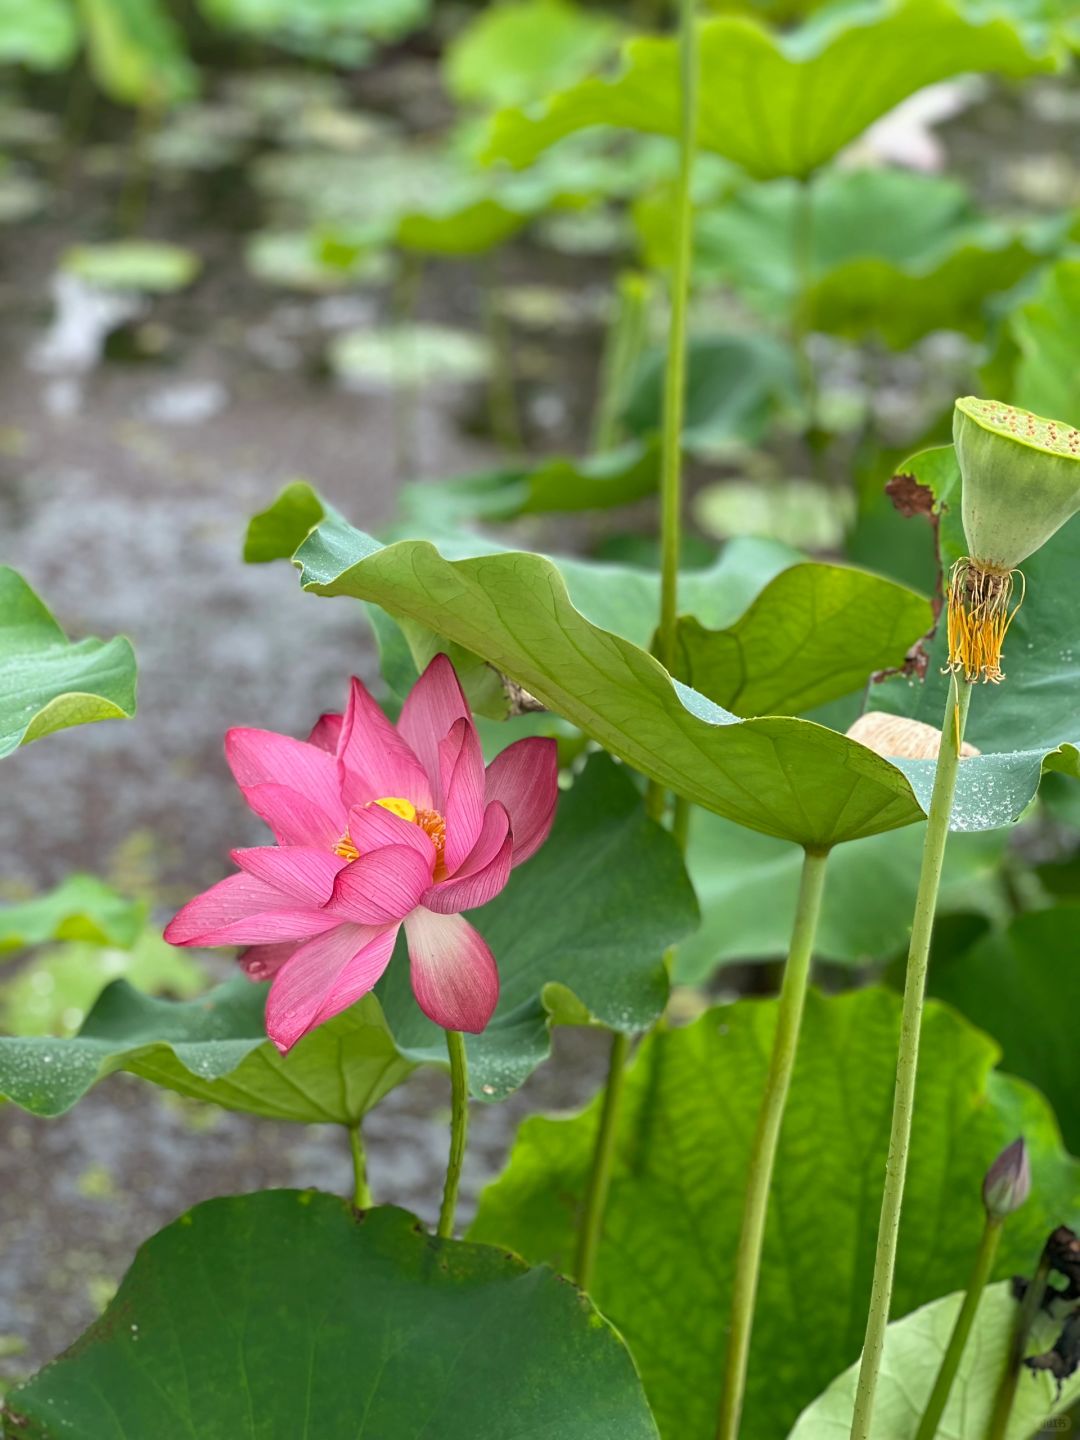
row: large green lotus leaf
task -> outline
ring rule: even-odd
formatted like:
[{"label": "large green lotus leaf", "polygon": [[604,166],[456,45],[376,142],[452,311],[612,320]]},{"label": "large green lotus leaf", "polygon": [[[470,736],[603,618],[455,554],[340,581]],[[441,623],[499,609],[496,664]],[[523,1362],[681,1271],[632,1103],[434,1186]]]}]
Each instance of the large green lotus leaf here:
[{"label": "large green lotus leaf", "polygon": [[449,42],[443,57],[443,74],[449,92],[460,103],[493,107],[529,104],[575,82],[609,54],[619,39],[620,27],[610,16],[581,8],[565,0],[503,0],[482,10]]},{"label": "large green lotus leaf", "polygon": [[[966,189],[952,180],[892,170],[825,171],[804,188],[790,179],[745,186],[699,213],[695,221],[696,274],[700,282],[712,277],[735,285],[757,308],[772,316],[786,314],[805,285],[806,322],[814,329],[855,338],[878,335],[894,346],[905,346],[936,328],[977,332],[985,325],[984,304],[987,296],[1011,287],[1061,241],[1064,222],[1019,228],[992,223],[979,216]],[[657,265],[671,262],[670,203],[659,195],[636,206],[636,221],[649,256]]]},{"label": "large green lotus leaf", "polygon": [[0,758],[18,747],[63,728],[104,719],[131,717],[135,712],[135,659],[130,643],[121,636],[108,641],[89,638],[71,643],[41,600],[16,571],[0,565]]},{"label": "large green lotus leaf", "polygon": [[105,946],[129,947],[134,944],[145,922],[147,911],[146,902],[127,899],[97,877],[77,872],[68,876],[54,889],[31,899],[0,907],[0,954],[56,940],[84,941]]},{"label": "large green lotus leaf", "polygon": [[[747,1164],[776,1020],[776,1001],[745,1001],[711,1010],[693,1026],[648,1037],[630,1066],[617,1133],[613,1173],[592,1294],[631,1346],[662,1434],[672,1440],[712,1440]],[[886,1157],[900,1014],[900,998],[878,988],[829,998],[810,993],[773,1181],[750,1365],[743,1440],[778,1440],[800,1412],[861,1351]],[[945,1006],[927,1006],[894,1301],[897,1314],[965,1285],[983,1221],[980,1191],[984,1171],[1005,1143],[1024,1133],[1036,1176],[1031,1199],[1005,1226],[996,1274],[1030,1269],[1049,1229],[1080,1214],[1080,1167],[1064,1153],[1047,1103],[1024,1083],[994,1072],[996,1046]],[[471,1235],[565,1270],[574,1259],[575,1228],[597,1124],[598,1101],[572,1119],[531,1118],[523,1124],[506,1172],[483,1196]]]},{"label": "large green lotus leaf", "polygon": [[184,47],[183,35],[161,0],[75,0],[86,42],[88,62],[97,83],[109,98],[120,103],[156,109],[190,97],[197,89],[197,73]]},{"label": "large green lotus leaf", "polygon": [[[776,959],[785,956],[791,935],[803,852],[770,836],[754,834],[706,811],[694,811],[687,862],[702,913],[702,926],[677,949],[672,979],[690,985],[704,981],[720,965],[737,961]],[[911,923],[925,834],[919,825],[839,846],[831,857],[815,945],[817,959],[848,965],[865,965],[886,960],[902,948]],[[992,919],[1003,906],[996,885],[1008,833],[1000,831],[953,835],[948,845],[938,911],[990,911]]]},{"label": "large green lotus leaf", "polygon": [[1074,1152],[1080,1151],[1080,1111],[1076,1105],[1080,1085],[1080,1055],[1074,1043],[1072,1017],[1080,1004],[1080,956],[1077,951],[1080,910],[1067,906],[1018,916],[1006,930],[990,933],[962,954],[935,954],[930,983],[933,994],[949,1001],[1000,1043],[1007,1068],[1037,1085],[1056,1107],[1067,1143]]},{"label": "large green lotus leaf", "polygon": [[1008,327],[1020,353],[1014,377],[1014,389],[1009,399],[1038,414],[1076,420],[1080,415],[1080,259],[1065,259],[1046,271],[1034,296],[1009,314]]},{"label": "large green lotus leaf", "polygon": [[24,0],[0,0],[0,64],[24,64],[34,69],[47,71],[63,69],[73,60],[78,44],[78,31],[75,14],[68,0],[37,0],[29,6]]},{"label": "large green lotus leaf", "polygon": [[579,460],[568,457],[549,458],[531,466],[490,470],[473,475],[407,484],[399,497],[405,518],[438,531],[468,520],[498,521],[528,514],[606,509],[631,503],[656,492],[659,470],[659,441],[655,436],[647,440],[633,441],[614,450]]},{"label": "large green lotus leaf", "polygon": [[[1080,696],[1080,654],[1073,594],[1080,561],[1080,523],[1067,524],[1025,564],[1026,598],[1009,631],[1003,653],[1004,684],[976,686],[965,735],[983,753],[961,762],[953,824],[958,829],[988,829],[1017,818],[1035,795],[1043,768],[1080,776],[1080,722],[1076,716]],[[905,714],[940,727],[947,694],[947,678],[942,672],[947,656],[945,625],[941,624],[931,646],[925,682],[895,678],[872,687],[868,707]],[[916,455],[900,470],[932,490],[942,510],[939,532],[942,564],[947,568],[965,549],[959,506],[960,480],[952,446]],[[908,774],[917,795],[927,804],[933,776],[933,761],[895,761]]]},{"label": "large green lotus leaf", "polygon": [[450,562],[429,542],[404,541],[385,547],[344,522],[326,519],[310,533],[294,556],[305,589],[324,596],[344,595],[377,603],[396,617],[414,621],[473,652],[623,760],[670,789],[754,829],[813,846],[827,846],[911,823],[923,816],[902,773],[864,747],[812,722],[778,717],[742,721],[668,675],[651,656],[636,645],[591,623],[572,605],[559,569],[543,557],[509,551]]},{"label": "large green lotus leaf", "polygon": [[[575,1023],[595,1022],[625,1033],[642,1032],[662,1014],[669,990],[663,952],[692,932],[698,921],[696,901],[678,849],[670,834],[645,816],[639,790],[625,771],[603,756],[594,756],[569,792],[561,796],[553,834],[536,856],[514,874],[502,895],[469,917],[489,943],[500,969],[501,993],[494,1017],[482,1035],[467,1037],[471,1089],[481,1099],[498,1100],[522,1083],[550,1051],[549,1027],[553,1019]],[[403,943],[377,990],[399,1049],[414,1061],[446,1062],[444,1033],[421,1013],[412,995]]]},{"label": "large green lotus leaf", "polygon": [[[915,1440],[922,1416],[948,1343],[963,1296],[956,1293],[927,1305],[889,1325],[869,1440]],[[1018,1306],[1007,1283],[986,1288],[941,1421],[940,1434],[954,1440],[984,1440],[997,1386],[1006,1361]],[[1053,1416],[1064,1416],[1080,1395],[1080,1377],[1074,1376],[1060,1388],[1046,1371],[1022,1376],[1004,1440],[1030,1440],[1036,1433],[1049,1434],[1058,1427],[1046,1424]],[[840,1375],[800,1417],[787,1440],[848,1440],[859,1370],[856,1364]],[[1032,1338],[1031,1354],[1050,1348],[1062,1325],[1043,1315]]]},{"label": "large green lotus leaf", "polygon": [[[722,16],[700,24],[701,99],[698,130],[699,144],[741,164],[757,178],[809,175],[904,98],[927,85],[959,73],[986,71],[1017,77],[1056,68],[1057,56],[1051,47],[1023,37],[1006,17],[971,19],[948,0],[898,0],[830,10],[790,35],[778,36],[746,17]],[[614,79],[588,78],[554,96],[538,111],[506,110],[494,118],[489,154],[523,166],[561,136],[593,125],[611,125],[661,134],[678,133],[679,91],[677,43],[672,39],[638,38],[626,43],[622,70]]]},{"label": "large green lotus leaf", "polygon": [[347,67],[361,65],[370,59],[376,44],[400,40],[427,21],[432,0],[199,0],[200,7],[208,20],[221,28],[260,37],[287,51],[324,63]]},{"label": "large green lotus leaf", "polygon": [[69,1435],[135,1440],[297,1440],[304,1435],[326,1440],[434,1435],[451,1440],[655,1440],[656,1434],[633,1364],[619,1335],[587,1298],[543,1268],[531,1270],[514,1257],[471,1243],[434,1239],[406,1212],[386,1206],[360,1213],[339,1198],[312,1191],[279,1190],[205,1201],[144,1244],[105,1314],[62,1357],[8,1394],[4,1426],[12,1440],[56,1440]]},{"label": "large green lotus leaf", "polygon": [[285,1058],[266,1038],[264,1022],[265,988],[240,976],[194,1000],[174,1002],[145,996],[120,979],[105,988],[77,1036],[70,1038],[27,1036],[0,1037],[0,1093],[32,1113],[51,1117],[70,1109],[95,1083],[118,1070],[128,1071],[163,1087],[234,1110],[295,1122],[354,1124],[415,1067],[395,1047],[376,999],[368,997],[301,1040]]},{"label": "large green lotus leaf", "polygon": [[153,293],[170,293],[184,288],[195,279],[201,264],[199,257],[187,248],[165,242],[145,240],[121,240],[74,247],[65,254],[62,261],[63,269],[94,285],[105,289]]},{"label": "large green lotus leaf", "polygon": [[807,562],[784,570],[764,588],[736,623],[724,629],[709,630],[692,616],[679,620],[679,674],[699,691],[738,716],[801,714],[862,687],[871,673],[901,664],[911,645],[933,625],[930,602],[904,586],[858,569]]}]

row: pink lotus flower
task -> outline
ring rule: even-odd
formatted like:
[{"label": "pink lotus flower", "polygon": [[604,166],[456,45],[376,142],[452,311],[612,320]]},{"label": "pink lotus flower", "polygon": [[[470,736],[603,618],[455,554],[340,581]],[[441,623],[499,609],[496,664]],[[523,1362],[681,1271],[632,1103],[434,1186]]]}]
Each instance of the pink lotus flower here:
[{"label": "pink lotus flower", "polygon": [[255,980],[273,977],[266,1012],[267,1033],[283,1053],[312,1028],[336,1015],[371,990],[390,962],[399,928],[406,927],[413,993],[422,1010],[443,1028],[477,1033],[485,1028],[498,1002],[497,967],[488,945],[460,913],[486,904],[504,888],[512,868],[529,858],[548,837],[558,796],[555,741],[530,737],[511,744],[485,770],[479,739],[451,662],[439,653],[410,692],[395,728],[360,682],[353,678],[346,714],[322,716],[306,742],[259,729],[231,729],[226,738],[226,756],[246,801],[273,831],[278,845],[232,851],[240,870],[189,902],[166,928],[165,938],[176,945],[245,945],[242,967]]}]

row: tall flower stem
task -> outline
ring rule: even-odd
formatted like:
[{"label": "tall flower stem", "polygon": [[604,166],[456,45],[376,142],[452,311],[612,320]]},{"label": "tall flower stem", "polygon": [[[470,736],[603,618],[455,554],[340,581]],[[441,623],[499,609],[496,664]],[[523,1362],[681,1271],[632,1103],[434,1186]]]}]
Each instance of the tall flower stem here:
[{"label": "tall flower stem", "polygon": [[[680,106],[680,157],[675,210],[675,258],[671,283],[671,307],[664,398],[661,477],[661,590],[658,653],[661,663],[671,672],[676,652],[677,597],[682,503],[682,432],[685,397],[687,321],[693,240],[692,179],[697,130],[698,88],[698,60],[695,15],[696,0],[679,0]],[[577,1282],[586,1289],[593,1273],[606,1204],[629,1038],[616,1032],[612,1037],[608,1077],[590,1173],[580,1233],[577,1269]],[[663,788],[650,780],[645,804],[650,817],[661,821],[667,804]]]},{"label": "tall flower stem", "polygon": [[717,1432],[718,1440],[734,1440],[738,1433],[744,1397],[754,1311],[764,1239],[770,1186],[783,1116],[795,1060],[829,852],[806,849],[791,938],[778,1007],[777,1026],[750,1158],[739,1245],[736,1257],[728,1345]]},{"label": "tall flower stem", "polygon": [[371,1191],[367,1181],[366,1160],[361,1130],[361,1122],[349,1127],[354,1177],[354,1204],[357,1209],[368,1209],[373,1203]]},{"label": "tall flower stem", "polygon": [[983,1440],[1005,1440],[1014,1402],[1022,1361],[1032,1327],[1040,1311],[1046,1291],[1051,1267],[1048,1245],[1042,1253],[1036,1272],[1026,1291],[1017,1316],[1003,1372],[996,1393],[993,1407]]},{"label": "tall flower stem", "polygon": [[965,725],[971,698],[971,683],[953,674],[950,684],[930,805],[907,964],[891,1130],[868,1318],[850,1435],[852,1440],[869,1440],[875,1395],[891,1301],[901,1212],[910,1144],[920,1033],[930,946]]},{"label": "tall flower stem", "polygon": [[579,1231],[575,1270],[575,1282],[586,1291],[590,1286],[594,1271],[616,1144],[616,1125],[625,1076],[626,1062],[629,1050],[629,1036],[616,1031],[612,1036],[608,1070],[590,1176],[586,1193],[583,1217]]},{"label": "tall flower stem", "polygon": [[598,453],[614,448],[622,438],[621,412],[630,380],[636,369],[645,344],[651,283],[648,276],[636,271],[628,271],[618,276],[615,314],[607,334],[601,370],[601,378],[593,426],[591,449]]},{"label": "tall flower stem", "polygon": [[468,1072],[464,1038],[460,1032],[448,1030],[446,1036],[450,1064],[452,1091],[451,1137],[448,1163],[437,1233],[440,1237],[451,1238],[453,1234],[458,1193],[467,1139],[468,1125]]},{"label": "tall flower stem", "polygon": [[973,1270],[964,1299],[958,1314],[915,1440],[935,1440],[982,1296],[990,1275],[1000,1240],[1003,1222],[1002,1218],[987,1215]]}]

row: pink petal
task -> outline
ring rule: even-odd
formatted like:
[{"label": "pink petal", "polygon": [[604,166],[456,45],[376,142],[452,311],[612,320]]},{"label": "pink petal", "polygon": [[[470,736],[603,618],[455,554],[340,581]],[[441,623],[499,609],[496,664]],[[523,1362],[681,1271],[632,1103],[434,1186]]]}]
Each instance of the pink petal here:
[{"label": "pink petal", "polygon": [[471,712],[451,662],[445,654],[439,653],[432,660],[411,690],[404,702],[398,722],[398,728],[422,763],[431,780],[433,792],[437,800],[441,798],[441,782],[439,762],[439,745],[458,719],[471,718]]},{"label": "pink petal", "polygon": [[404,845],[415,850],[426,861],[429,876],[433,869],[436,857],[435,847],[429,836],[419,825],[406,820],[374,802],[355,807],[350,812],[348,825],[350,838],[361,856],[389,845],[397,846]]},{"label": "pink petal", "polygon": [[253,945],[305,938],[322,933],[338,922],[324,911],[313,906],[299,907],[292,897],[248,874],[231,875],[187,903],[165,929],[165,938],[169,943],[181,945],[200,944],[209,946],[234,944]]},{"label": "pink petal", "polygon": [[347,866],[336,878],[327,909],[339,918],[365,925],[379,925],[399,921],[415,907],[431,881],[432,868],[416,850],[405,846],[389,846],[370,852]]},{"label": "pink petal", "polygon": [[226,757],[238,784],[246,791],[247,787],[266,784],[282,785],[304,797],[343,828],[347,807],[343,804],[335,759],[324,750],[305,742],[264,730],[234,728],[227,733],[225,744]]},{"label": "pink petal", "polygon": [[320,908],[328,901],[333,891],[335,877],[349,862],[328,850],[300,847],[277,847],[270,846],[233,850],[230,857],[245,872],[314,908]]},{"label": "pink petal", "polygon": [[339,923],[332,930],[300,947],[275,976],[267,999],[266,1022],[268,1036],[282,1053],[286,1053],[306,1032],[340,1012],[370,991],[385,970],[393,952],[398,925],[379,928]]},{"label": "pink petal", "polygon": [[308,743],[326,751],[336,756],[344,719],[343,715],[335,713],[325,713],[320,716],[308,737]]},{"label": "pink petal", "polygon": [[558,796],[558,767],[557,744],[552,738],[528,737],[512,743],[496,757],[487,768],[486,800],[501,802],[508,811],[514,839],[513,865],[517,865],[531,857],[547,837],[553,824]]},{"label": "pink petal", "polygon": [[354,678],[351,683],[350,695],[339,746],[338,761],[342,792],[348,806],[385,797],[397,797],[409,800],[416,808],[429,808],[433,802],[432,790],[426,772],[414,753],[358,679]]},{"label": "pink petal", "polygon": [[495,961],[487,944],[473,927],[459,915],[440,915],[419,907],[405,921],[410,958],[411,983],[417,1003],[430,1018],[445,1029],[478,1033],[485,1028],[496,1006],[499,992],[499,980]]},{"label": "pink petal", "polygon": [[296,951],[298,947],[297,942],[284,942],[276,944],[267,944],[249,947],[238,958],[238,962],[248,977],[254,981],[263,981],[271,978]]},{"label": "pink petal", "polygon": [[241,787],[245,800],[253,811],[267,823],[279,844],[332,848],[342,836],[345,826],[340,817],[341,807],[337,805],[332,813],[326,812],[302,794],[281,784],[264,783],[258,785]]},{"label": "pink petal", "polygon": [[472,719],[463,718],[456,721],[448,736],[440,742],[439,757],[443,796],[442,813],[446,823],[444,861],[448,874],[453,875],[460,867],[478,840],[484,817],[485,774],[481,746]]},{"label": "pink petal", "polygon": [[504,807],[497,802],[487,806],[481,833],[473,850],[454,876],[431,887],[423,895],[420,903],[428,909],[444,915],[480,907],[494,898],[505,886],[510,874],[513,842],[508,815]]}]

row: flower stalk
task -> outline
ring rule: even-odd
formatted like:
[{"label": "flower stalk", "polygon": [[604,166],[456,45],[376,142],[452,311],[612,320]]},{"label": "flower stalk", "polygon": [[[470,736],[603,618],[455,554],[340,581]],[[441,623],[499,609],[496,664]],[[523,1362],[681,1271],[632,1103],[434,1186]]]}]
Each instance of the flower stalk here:
[{"label": "flower stalk", "polygon": [[797,1050],[817,926],[820,913],[828,852],[806,849],[788,957],[778,1005],[777,1026],[750,1158],[739,1245],[736,1256],[727,1352],[717,1431],[718,1440],[736,1440],[743,1407],[754,1311],[763,1249],[769,1195],[781,1127]]},{"label": "flower stalk", "polygon": [[1029,1336],[1044,1299],[1052,1266],[1051,1246],[1048,1242],[1041,1256],[1035,1275],[1025,1291],[1016,1320],[1004,1369],[996,1393],[984,1440],[1005,1440],[1015,1398],[1022,1363]]},{"label": "flower stalk", "polygon": [[1005,1219],[1026,1201],[1031,1187],[1030,1165],[1024,1140],[1019,1138],[999,1155],[987,1173],[982,1190],[985,1213],[985,1221],[971,1277],[916,1436],[914,1440],[935,1440],[964,1353],[983,1293],[991,1275]]},{"label": "flower stalk", "polygon": [[353,1202],[356,1208],[362,1210],[370,1208],[373,1203],[373,1198],[367,1179],[366,1158],[361,1130],[361,1122],[358,1122],[349,1129],[354,1178],[354,1193]]},{"label": "flower stalk", "polygon": [[[669,673],[673,668],[677,645],[677,600],[682,508],[682,436],[686,380],[686,347],[693,232],[692,182],[697,130],[698,90],[698,61],[695,13],[696,0],[679,0],[680,108],[680,157],[675,210],[675,257],[671,285],[671,308],[664,396],[661,473],[661,592],[657,655]],[[616,1033],[612,1037],[608,1075],[582,1215],[576,1268],[578,1285],[587,1290],[594,1271],[610,1180],[619,1108],[630,1041],[626,1034]],[[646,809],[651,818],[662,824],[666,810],[665,789],[650,779],[646,795]],[[678,824],[685,835],[684,818]]]},{"label": "flower stalk", "polygon": [[450,1065],[452,1092],[451,1130],[449,1156],[437,1233],[441,1238],[453,1238],[457,1201],[468,1133],[468,1082],[467,1059],[463,1034],[447,1029],[446,1036]]},{"label": "flower stalk", "polygon": [[951,678],[929,811],[907,965],[891,1129],[868,1317],[850,1435],[852,1440],[869,1440],[875,1395],[892,1295],[902,1202],[910,1147],[920,1033],[932,931],[967,716],[971,697],[971,682],[953,672]]}]

